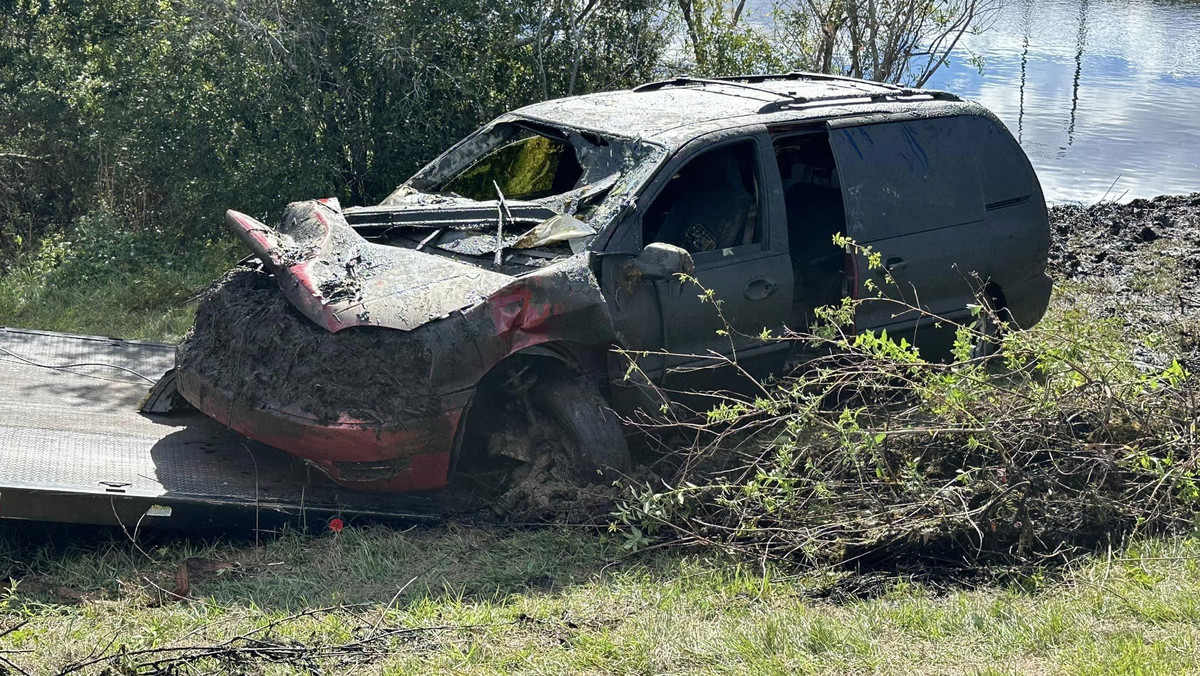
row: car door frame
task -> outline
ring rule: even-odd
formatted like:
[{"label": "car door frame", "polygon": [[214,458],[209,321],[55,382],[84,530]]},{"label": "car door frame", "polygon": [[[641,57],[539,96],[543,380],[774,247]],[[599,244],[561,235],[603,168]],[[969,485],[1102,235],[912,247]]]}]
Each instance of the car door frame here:
[{"label": "car door frame", "polygon": [[[693,259],[699,272],[734,265],[744,265],[774,257],[783,257],[786,278],[775,280],[777,297],[773,302],[790,309],[792,284],[783,198],[771,137],[765,125],[755,124],[721,130],[696,137],[681,146],[636,193],[637,210],[624,219],[605,249],[610,254],[626,254],[645,247],[643,219],[648,205],[652,204],[682,167],[703,154],[733,143],[752,142],[756,154],[760,207],[757,227],[763,231],[760,241],[753,244],[694,254]],[[672,346],[668,336],[666,306],[684,294],[699,295],[701,290],[690,282],[682,283],[677,280],[658,280],[651,283],[658,309],[659,340],[643,334],[642,345],[630,349],[641,349],[649,343],[657,343],[656,348],[669,352]],[[735,344],[738,363],[750,373],[757,374],[770,371],[777,361],[781,367],[788,345],[780,341],[767,341],[760,345],[747,346],[741,338],[742,344]],[[643,360],[647,377],[658,384],[668,380],[667,372],[701,368],[712,358],[688,360],[668,357]],[[607,262],[603,267],[602,286],[611,299],[619,296],[620,261],[606,256]],[[764,327],[781,330],[788,314],[785,308],[780,312],[778,327]],[[719,354],[732,357],[731,350],[724,345],[715,345]],[[620,364],[611,367],[615,377]],[[751,247],[757,247],[758,251],[744,251]]]}]

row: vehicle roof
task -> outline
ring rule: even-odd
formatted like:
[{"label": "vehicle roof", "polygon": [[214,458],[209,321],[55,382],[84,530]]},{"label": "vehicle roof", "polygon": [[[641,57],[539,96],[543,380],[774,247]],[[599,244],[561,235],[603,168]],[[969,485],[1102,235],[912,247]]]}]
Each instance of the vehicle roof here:
[{"label": "vehicle roof", "polygon": [[808,73],[714,79],[686,78],[647,84],[628,90],[610,91],[536,103],[513,112],[518,116],[629,138],[639,138],[676,146],[701,132],[756,123],[773,124],[877,113],[948,114],[982,111],[976,104],[963,103],[954,95],[935,90],[918,89],[840,77]]}]

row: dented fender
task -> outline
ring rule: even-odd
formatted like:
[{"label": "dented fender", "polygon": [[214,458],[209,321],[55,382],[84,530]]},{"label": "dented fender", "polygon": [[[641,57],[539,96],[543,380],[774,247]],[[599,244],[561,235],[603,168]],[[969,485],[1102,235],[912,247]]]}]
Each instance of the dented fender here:
[{"label": "dented fender", "polygon": [[436,343],[445,346],[434,354],[433,377],[449,392],[473,387],[489,370],[506,358],[532,347],[552,343],[566,343],[607,349],[616,339],[606,300],[592,271],[593,253],[583,252],[539,271],[514,279],[479,303],[458,313],[448,321],[431,324],[423,330],[444,332]]}]

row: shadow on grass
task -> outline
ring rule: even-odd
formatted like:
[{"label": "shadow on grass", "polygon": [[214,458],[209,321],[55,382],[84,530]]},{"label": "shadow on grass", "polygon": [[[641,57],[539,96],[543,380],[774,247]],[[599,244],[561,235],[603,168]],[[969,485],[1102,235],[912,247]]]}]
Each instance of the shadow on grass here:
[{"label": "shadow on grass", "polygon": [[[27,580],[37,600],[63,603],[89,599],[126,599],[131,595],[155,596],[156,586],[173,591],[179,568],[190,565],[189,597],[224,607],[249,606],[268,612],[289,612],[337,605],[402,603],[416,599],[472,601],[501,599],[514,594],[549,593],[592,580],[608,566],[621,569],[621,548],[594,530],[559,527],[525,528],[452,524],[396,530],[379,526],[344,529],[341,533],[313,536],[291,531],[261,542],[157,533],[140,533],[136,544],[119,528],[12,522],[0,524],[0,576]],[[57,599],[50,589],[70,590]]]}]

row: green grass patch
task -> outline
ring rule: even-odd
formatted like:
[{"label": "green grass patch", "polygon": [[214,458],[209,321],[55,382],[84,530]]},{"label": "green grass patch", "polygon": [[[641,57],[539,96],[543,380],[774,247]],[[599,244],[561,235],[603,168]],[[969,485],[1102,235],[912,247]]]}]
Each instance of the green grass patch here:
[{"label": "green grass patch", "polygon": [[153,233],[109,233],[96,228],[94,234],[82,227],[73,241],[51,236],[41,242],[40,249],[18,256],[6,271],[0,272],[0,326],[27,328],[142,340],[176,342],[191,327],[198,295],[245,253],[236,243],[224,240],[177,242]]},{"label": "green grass patch", "polygon": [[[881,582],[870,597],[822,600],[831,578],[817,574],[796,576],[714,554],[622,554],[617,542],[590,532],[556,528],[527,530],[451,525],[402,531],[354,528],[317,538],[289,532],[256,548],[253,544],[159,536],[135,547],[117,531],[63,530],[52,537],[69,543],[56,545],[7,523],[0,532],[0,553],[14,574],[27,578],[0,602],[0,628],[20,627],[0,638],[0,654],[29,671],[52,673],[100,655],[127,654],[83,670],[88,673],[134,668],[148,661],[198,654],[249,633],[263,645],[292,646],[293,653],[242,653],[234,663],[219,656],[188,658],[182,663],[199,673],[236,667],[244,673],[505,673],[1032,674],[1176,674],[1197,672],[1200,636],[1197,596],[1200,583],[1200,540],[1193,537],[1143,541],[1126,549],[1086,558],[1056,577],[976,589],[938,589],[899,579]],[[190,558],[233,564],[214,572],[193,573],[189,598],[173,604],[158,601]],[[138,651],[171,647],[188,650],[147,654]],[[63,587],[84,595],[62,599]]]}]

